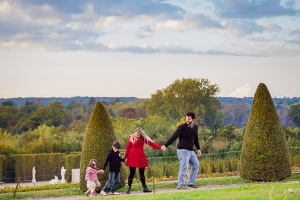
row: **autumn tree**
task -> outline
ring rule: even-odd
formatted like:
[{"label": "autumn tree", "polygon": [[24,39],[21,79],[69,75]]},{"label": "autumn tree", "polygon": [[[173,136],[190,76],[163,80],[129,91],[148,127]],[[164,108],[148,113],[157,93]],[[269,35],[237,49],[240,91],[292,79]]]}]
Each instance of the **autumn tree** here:
[{"label": "autumn tree", "polygon": [[296,126],[300,127],[300,103],[293,105],[290,107],[290,111],[288,115],[292,120]]},{"label": "autumn tree", "polygon": [[1,105],[4,106],[8,106],[15,107],[17,104],[11,100],[9,100],[1,102]]},{"label": "autumn tree", "polygon": [[94,106],[96,103],[97,102],[95,98],[94,97],[90,97],[88,104],[89,105]]},{"label": "autumn tree", "polygon": [[240,128],[243,127],[244,124],[246,124],[249,114],[249,111],[247,103],[243,102],[238,103],[238,102],[233,103],[235,104],[226,104],[223,110],[224,116],[224,123],[227,124],[235,125],[235,126]]},{"label": "autumn tree", "polygon": [[[295,125],[292,120],[289,116],[289,111],[290,111],[288,107],[281,106],[281,107],[277,109],[278,116],[281,123],[283,127],[294,127]],[[300,116],[300,111],[299,113],[299,118]]]},{"label": "autumn tree", "polygon": [[26,104],[25,102],[25,105],[21,107],[20,107],[19,111],[22,113],[29,114],[31,114],[37,110],[38,106],[33,104]]},{"label": "autumn tree", "polygon": [[225,138],[230,142],[234,139],[235,139],[236,136],[235,136],[234,132],[236,128],[232,125],[227,125],[223,126],[220,130],[219,136],[223,138]]},{"label": "autumn tree", "polygon": [[136,118],[136,110],[133,108],[126,108],[122,110],[120,114],[120,117],[131,118]]},{"label": "autumn tree", "polygon": [[240,159],[240,176],[246,179],[258,181],[275,181],[284,179],[291,175],[291,166],[289,154],[287,146],[285,142],[284,132],[281,125],[271,96],[265,84],[260,83],[255,93],[244,137]]},{"label": "autumn tree", "polygon": [[66,122],[70,116],[68,112],[67,113],[64,107],[61,102],[55,101],[54,101],[50,103],[48,107],[49,111],[49,116],[48,121],[49,125],[55,125],[53,126],[57,127],[62,124],[66,123]]},{"label": "autumn tree", "polygon": [[185,115],[187,111],[194,111],[196,115],[196,121],[201,124],[209,126],[219,123],[217,120],[219,113],[217,112],[221,109],[221,104],[214,96],[219,92],[219,88],[216,84],[212,84],[206,79],[193,79],[189,78],[187,79],[183,78],[182,80],[176,80],[170,85],[166,88],[156,91],[156,93],[152,94],[150,100],[145,100],[144,105],[146,111],[148,115],[157,115],[165,117],[170,121],[173,122],[179,121],[181,117]]},{"label": "autumn tree", "polygon": [[107,108],[112,115],[110,116],[113,116],[117,118],[119,117],[123,109],[124,110],[125,108],[129,108],[128,107],[125,103],[121,102],[115,102],[117,103],[110,104]]},{"label": "autumn tree", "polygon": [[[100,168],[103,164],[106,158],[108,150],[110,150],[113,142],[116,138],[112,124],[108,114],[103,104],[99,100],[95,106],[90,119],[89,123],[88,123],[82,147],[81,159],[80,168],[80,190],[86,190],[85,172],[90,159],[95,159],[98,161],[98,165]],[[106,170],[105,174],[97,176],[101,184],[101,187],[103,187],[108,178],[108,170]],[[125,184],[124,176],[119,185]]]},{"label": "autumn tree", "polygon": [[52,125],[50,119],[50,111],[48,107],[46,106],[41,106],[31,113],[27,114],[24,114],[26,113],[21,114],[21,117],[18,122],[15,128],[14,132],[19,134],[26,131],[35,129],[39,126],[43,124],[45,124]]},{"label": "autumn tree", "polygon": [[0,128],[6,129],[9,124],[10,121],[13,120],[18,120],[18,109],[14,107],[10,106],[0,106]]},{"label": "autumn tree", "polygon": [[125,118],[118,118],[120,119],[115,118],[111,118],[112,123],[114,128],[115,133],[118,139],[121,144],[122,148],[126,149],[125,148],[126,142],[127,144],[128,137],[134,130],[138,125],[137,124],[137,120],[133,119]]}]

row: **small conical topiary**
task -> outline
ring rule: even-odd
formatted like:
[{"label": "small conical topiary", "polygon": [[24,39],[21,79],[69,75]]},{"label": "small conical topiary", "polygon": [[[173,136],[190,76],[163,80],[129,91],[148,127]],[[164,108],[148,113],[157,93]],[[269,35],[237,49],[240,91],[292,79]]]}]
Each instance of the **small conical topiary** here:
[{"label": "small conical topiary", "polygon": [[[102,167],[102,166],[105,161],[108,151],[112,148],[112,144],[116,139],[112,123],[108,114],[103,104],[99,100],[95,106],[91,115],[90,121],[87,126],[86,132],[83,143],[82,148],[80,167],[80,189],[85,190],[87,189],[86,185],[85,176],[86,169],[90,159],[96,159],[98,162],[98,169]],[[98,179],[101,184],[100,188],[102,188],[108,179],[108,167],[106,167],[104,174],[99,174]],[[125,185],[125,180],[123,180],[123,185]],[[120,183],[122,185],[122,178]]]},{"label": "small conical topiary", "polygon": [[240,158],[240,176],[243,178],[256,181],[276,181],[284,179],[291,175],[291,164],[288,150],[284,136],[284,132],[281,125],[271,96],[265,84],[260,83],[256,91],[254,96],[243,142],[242,150]]}]

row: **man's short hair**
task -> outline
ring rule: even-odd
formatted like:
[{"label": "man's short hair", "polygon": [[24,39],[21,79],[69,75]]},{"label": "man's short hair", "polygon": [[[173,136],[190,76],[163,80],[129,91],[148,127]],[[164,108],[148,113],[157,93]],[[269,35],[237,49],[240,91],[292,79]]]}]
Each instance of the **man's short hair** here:
[{"label": "man's short hair", "polygon": [[186,116],[189,116],[193,119],[195,119],[195,113],[190,111],[186,113]]},{"label": "man's short hair", "polygon": [[120,149],[121,147],[121,146],[120,142],[116,141],[114,141],[112,146],[116,148],[116,149]]}]

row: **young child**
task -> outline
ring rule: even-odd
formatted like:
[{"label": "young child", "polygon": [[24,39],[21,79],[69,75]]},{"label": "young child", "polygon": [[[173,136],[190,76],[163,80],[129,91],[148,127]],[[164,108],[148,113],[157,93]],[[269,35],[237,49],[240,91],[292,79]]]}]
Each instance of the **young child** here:
[{"label": "young child", "polygon": [[100,194],[104,196],[108,195],[106,193],[110,185],[112,184],[111,190],[110,190],[109,194],[116,195],[120,194],[117,192],[116,192],[118,185],[120,182],[120,175],[121,165],[121,161],[125,162],[125,159],[121,158],[121,154],[120,154],[119,150],[121,147],[120,143],[118,141],[114,141],[112,145],[112,149],[108,151],[107,157],[100,171],[101,171],[102,174],[109,163],[109,177],[105,185],[100,193]]},{"label": "young child", "polygon": [[87,181],[87,186],[88,190],[84,193],[86,196],[89,196],[90,193],[90,197],[94,197],[94,194],[95,188],[100,186],[101,185],[99,181],[98,180],[97,174],[100,174],[101,172],[100,170],[96,170],[98,163],[96,159],[91,159],[89,162],[88,166],[86,170],[85,180]]}]

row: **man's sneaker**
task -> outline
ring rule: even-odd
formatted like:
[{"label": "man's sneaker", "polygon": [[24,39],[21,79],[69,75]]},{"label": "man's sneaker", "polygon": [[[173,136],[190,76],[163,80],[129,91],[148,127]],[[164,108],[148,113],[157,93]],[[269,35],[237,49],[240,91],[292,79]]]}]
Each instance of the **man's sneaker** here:
[{"label": "man's sneaker", "polygon": [[102,196],[106,196],[107,195],[105,191],[101,191],[100,193]]},{"label": "man's sneaker", "polygon": [[115,192],[109,192],[110,195],[119,195],[121,193]]},{"label": "man's sneaker", "polygon": [[187,187],[194,188],[200,188],[197,186],[192,184],[188,184]]},{"label": "man's sneaker", "polygon": [[188,188],[185,186],[180,186],[182,187],[177,187],[178,190],[184,190]]}]

